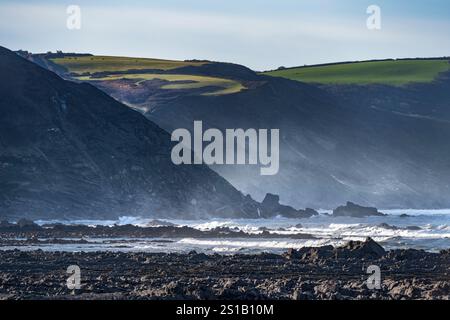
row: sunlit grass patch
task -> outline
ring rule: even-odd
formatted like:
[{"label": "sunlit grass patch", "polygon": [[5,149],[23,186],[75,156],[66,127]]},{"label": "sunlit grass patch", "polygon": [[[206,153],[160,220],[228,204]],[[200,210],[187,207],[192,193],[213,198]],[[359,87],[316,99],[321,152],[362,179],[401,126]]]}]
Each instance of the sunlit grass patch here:
[{"label": "sunlit grass patch", "polygon": [[310,66],[284,69],[266,72],[264,74],[272,76],[282,77],[303,82],[327,84],[373,84],[402,85],[410,83],[419,83],[430,82],[436,79],[440,73],[450,70],[450,65],[449,61],[444,59],[440,60],[435,59],[423,60],[418,59],[416,60],[392,60],[382,61],[360,62],[341,64],[318,66]]},{"label": "sunlit grass patch", "polygon": [[69,72],[77,74],[104,72],[121,72],[131,70],[155,69],[158,70],[169,70],[187,66],[199,66],[208,62],[190,61],[181,61],[157,59],[139,58],[104,56],[67,56],[62,58],[55,58],[49,59],[54,63],[66,68]]},{"label": "sunlit grass patch", "polygon": [[81,76],[76,78],[81,81],[111,81],[125,79],[136,80],[136,84],[149,80],[154,80],[158,79],[173,82],[160,87],[163,89],[180,89],[197,89],[207,87],[218,87],[222,89],[204,93],[202,95],[219,95],[236,93],[245,89],[245,86],[238,81],[215,77],[178,74],[165,74],[144,73],[140,74],[115,74],[102,77]]}]

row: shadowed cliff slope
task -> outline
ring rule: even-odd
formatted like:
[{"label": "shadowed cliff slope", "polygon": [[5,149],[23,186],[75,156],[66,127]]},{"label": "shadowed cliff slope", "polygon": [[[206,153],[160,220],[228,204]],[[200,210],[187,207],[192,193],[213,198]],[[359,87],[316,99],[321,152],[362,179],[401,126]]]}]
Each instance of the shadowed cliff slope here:
[{"label": "shadowed cliff slope", "polygon": [[257,217],[256,201],[244,196],[216,173],[205,166],[174,166],[170,158],[171,143],[169,134],[136,112],[116,101],[90,84],[69,82],[0,46],[0,71],[3,77],[0,87],[0,218],[28,217],[33,218],[117,217],[123,215],[134,215],[168,217],[230,216]]}]

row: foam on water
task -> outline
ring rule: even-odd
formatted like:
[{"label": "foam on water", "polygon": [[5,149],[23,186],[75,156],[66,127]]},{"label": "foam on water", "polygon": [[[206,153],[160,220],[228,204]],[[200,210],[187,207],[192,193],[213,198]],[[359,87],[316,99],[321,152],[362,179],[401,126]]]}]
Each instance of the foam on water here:
[{"label": "foam on water", "polygon": [[[367,237],[371,237],[388,249],[397,248],[413,248],[434,251],[450,248],[450,209],[444,210],[380,210],[389,216],[381,217],[355,218],[344,217],[334,218],[327,215],[321,215],[306,219],[291,219],[278,217],[271,219],[225,219],[203,220],[163,220],[179,226],[187,226],[203,231],[221,227],[227,227],[233,230],[254,234],[267,230],[272,234],[279,235],[279,238],[257,239],[175,239],[170,243],[154,242],[154,239],[142,239],[138,242],[125,239],[120,245],[108,243],[101,240],[95,240],[88,245],[49,245],[42,250],[76,250],[91,251],[96,250],[170,252],[184,252],[189,251],[227,253],[241,252],[250,253],[265,251],[274,252],[282,252],[289,248],[296,248],[327,245],[339,246],[350,240],[363,240]],[[131,224],[139,226],[144,226],[154,219],[149,218],[131,217],[124,216],[116,220],[36,221],[40,224],[55,223],[95,225],[120,225]],[[317,239],[290,239],[288,234],[307,234],[313,236]],[[400,216],[407,213],[408,217]]]}]

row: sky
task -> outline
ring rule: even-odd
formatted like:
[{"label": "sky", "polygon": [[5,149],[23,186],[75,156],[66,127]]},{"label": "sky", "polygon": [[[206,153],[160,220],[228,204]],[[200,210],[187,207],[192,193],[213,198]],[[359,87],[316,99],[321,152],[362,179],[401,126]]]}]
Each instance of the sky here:
[{"label": "sky", "polygon": [[[288,67],[342,61],[393,58],[450,56],[450,1],[446,0],[242,0],[143,0],[114,1],[60,0],[36,1],[0,0],[0,45],[13,50],[24,49],[35,53],[60,50],[67,52],[79,52],[108,55],[177,59],[203,59],[239,63],[257,70],[268,70],[283,66]],[[69,5],[78,5],[81,13],[81,29],[67,29],[68,14],[66,10]],[[367,9],[371,4],[380,7],[381,29],[368,30],[366,22],[369,17]]]}]

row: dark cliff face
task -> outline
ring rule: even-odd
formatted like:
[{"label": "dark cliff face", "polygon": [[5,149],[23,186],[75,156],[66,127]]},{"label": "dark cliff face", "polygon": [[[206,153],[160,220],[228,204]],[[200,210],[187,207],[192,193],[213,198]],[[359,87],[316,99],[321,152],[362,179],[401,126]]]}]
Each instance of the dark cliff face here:
[{"label": "dark cliff face", "polygon": [[79,84],[63,80],[56,75],[20,57],[8,50],[0,47],[0,71],[2,78],[0,85],[0,218],[26,217],[31,218],[111,218],[123,215],[188,218],[206,216],[239,217],[255,217],[257,213],[254,200],[244,196],[216,173],[204,166],[175,166],[170,159],[171,142],[169,134],[136,112],[118,102],[89,84]]},{"label": "dark cliff face", "polygon": [[240,66],[215,63],[178,72],[186,72],[191,74],[218,75],[233,79],[241,79],[248,89],[238,93],[219,96],[205,96],[193,90],[162,90],[152,81],[142,83],[137,87],[127,86],[126,81],[113,83],[106,81],[93,83],[115,98],[141,110],[150,119],[168,131],[181,127],[191,129],[194,120],[203,120],[204,128],[280,128],[280,172],[275,176],[261,176],[256,166],[218,166],[213,168],[239,189],[262,201],[267,192],[280,194],[281,202],[299,207],[332,208],[347,201],[385,208],[441,208],[450,206],[450,199],[446,196],[450,191],[449,178],[450,138],[448,91],[450,80],[443,75],[438,82],[421,85],[411,85],[399,88],[384,86],[347,86],[321,87],[278,78],[262,76]]}]

